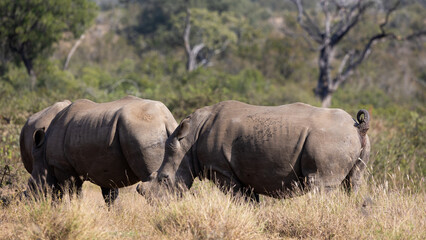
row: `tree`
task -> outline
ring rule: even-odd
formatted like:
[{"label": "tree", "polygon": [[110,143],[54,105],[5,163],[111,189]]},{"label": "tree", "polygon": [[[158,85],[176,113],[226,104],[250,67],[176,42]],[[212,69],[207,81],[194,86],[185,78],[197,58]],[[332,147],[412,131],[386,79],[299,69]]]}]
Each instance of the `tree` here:
[{"label": "tree", "polygon": [[[138,25],[135,29],[138,33],[143,34],[145,39],[151,39],[150,47],[160,46],[165,45],[170,46],[183,46],[187,57],[187,70],[192,71],[202,66],[206,66],[210,63],[212,58],[224,51],[229,45],[237,40],[236,26],[240,19],[232,10],[239,5],[230,0],[207,1],[203,0],[140,0],[141,12]],[[251,1],[244,0],[245,5]]]},{"label": "tree", "polygon": [[[354,71],[367,57],[371,51],[371,47],[377,42],[382,39],[390,38],[395,39],[410,39],[417,37],[426,33],[423,29],[405,37],[401,37],[392,32],[387,29],[392,13],[399,9],[401,3],[399,0],[392,3],[388,6],[383,5],[376,5],[377,1],[361,0],[320,0],[320,7],[323,17],[323,27],[319,24],[321,21],[317,19],[313,19],[314,15],[309,13],[304,7],[301,0],[291,0],[297,8],[298,12],[297,20],[299,25],[318,46],[315,50],[319,52],[318,64],[319,68],[319,74],[316,88],[315,89],[315,95],[320,98],[323,107],[330,107],[333,93],[337,90],[340,85],[345,82]],[[337,70],[333,71],[333,64],[336,54],[336,50],[343,40],[361,21],[370,9],[378,9],[383,18],[380,24],[378,24],[378,31],[367,38],[360,50],[354,47],[345,49],[345,53],[341,55]]]},{"label": "tree", "polygon": [[[187,71],[192,71],[202,66],[206,66],[210,62],[212,58],[225,50],[229,44],[237,41],[237,35],[231,28],[236,25],[237,19],[232,14],[224,12],[219,15],[219,13],[210,11],[206,9],[191,9],[187,8],[184,20],[182,14],[177,16],[175,22],[178,29],[183,28],[183,41],[187,57]],[[184,26],[180,26],[182,22],[184,22]]]},{"label": "tree", "polygon": [[78,38],[81,35],[95,17],[96,6],[94,2],[87,0],[12,0],[0,0],[0,41],[4,47],[4,51],[17,63],[23,62],[30,77],[30,85],[32,90],[35,87],[37,78],[33,66],[34,62],[37,58],[46,57],[50,52],[54,43],[58,42],[61,38],[64,32],[68,31]]}]

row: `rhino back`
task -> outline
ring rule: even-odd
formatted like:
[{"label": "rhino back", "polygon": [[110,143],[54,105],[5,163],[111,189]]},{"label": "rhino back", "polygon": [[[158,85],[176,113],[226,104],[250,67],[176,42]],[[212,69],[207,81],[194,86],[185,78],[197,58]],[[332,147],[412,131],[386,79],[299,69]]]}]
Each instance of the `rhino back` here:
[{"label": "rhino back", "polygon": [[[348,141],[347,145],[338,147],[338,151],[332,148],[332,153],[323,155],[319,161],[326,161],[330,154],[334,155],[354,147],[349,144],[357,143],[358,139],[356,130],[353,126],[353,121],[345,111],[318,108],[299,103],[273,107],[255,106],[233,101],[229,101],[213,106],[211,116],[206,122],[197,144],[197,153],[200,164],[207,168],[221,172],[225,175],[232,175],[246,185],[252,186],[260,193],[265,193],[291,187],[292,182],[297,181],[303,174],[302,154],[307,150],[305,144],[309,138],[309,147],[314,149],[307,149],[316,157],[316,149],[331,145],[335,147],[343,141]],[[339,159],[343,156],[337,156]]]}]

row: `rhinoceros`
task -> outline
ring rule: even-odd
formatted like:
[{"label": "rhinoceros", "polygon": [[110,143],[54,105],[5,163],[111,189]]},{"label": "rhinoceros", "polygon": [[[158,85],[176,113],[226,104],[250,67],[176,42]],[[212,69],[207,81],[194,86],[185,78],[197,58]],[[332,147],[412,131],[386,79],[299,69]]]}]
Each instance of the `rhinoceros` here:
[{"label": "rhinoceros", "polygon": [[56,115],[66,107],[72,103],[68,99],[61,102],[57,102],[51,106],[48,107],[36,113],[29,117],[27,121],[23,127],[20,134],[20,146],[21,158],[23,162],[25,168],[27,172],[31,174],[33,166],[33,158],[32,154],[33,140],[33,136],[34,132],[38,129],[45,129],[47,130],[51,122]]},{"label": "rhinoceros", "polygon": [[118,194],[118,190],[106,197],[105,189],[114,189],[131,185],[139,181],[146,181],[152,172],[156,171],[163,160],[165,141],[178,125],[172,114],[164,104],[157,101],[141,99],[133,96],[129,96],[116,101],[105,103],[96,103],[85,99],[76,101],[59,113],[52,121],[47,131],[40,129],[35,132],[33,152],[34,164],[29,183],[31,189],[38,188],[44,190],[48,187],[53,188],[54,196],[63,193],[67,186],[77,186],[77,192],[81,187],[83,181],[88,180],[101,187],[107,204],[112,204]]},{"label": "rhinoceros", "polygon": [[320,108],[301,103],[297,103],[279,106],[256,106],[234,101],[225,101],[212,106],[208,106],[197,110],[182,121],[166,142],[164,159],[160,168],[150,176],[149,180],[138,185],[136,190],[143,195],[158,197],[163,194],[154,194],[165,188],[180,192],[183,189],[190,189],[195,177],[211,179],[224,190],[243,195],[254,201],[258,201],[260,194],[276,197],[292,197],[294,192],[303,193],[313,188],[327,190],[343,184],[347,190],[356,190],[360,184],[361,175],[369,160],[370,144],[367,133],[370,118],[367,110],[360,110],[357,115],[358,123],[346,112],[340,109]]}]

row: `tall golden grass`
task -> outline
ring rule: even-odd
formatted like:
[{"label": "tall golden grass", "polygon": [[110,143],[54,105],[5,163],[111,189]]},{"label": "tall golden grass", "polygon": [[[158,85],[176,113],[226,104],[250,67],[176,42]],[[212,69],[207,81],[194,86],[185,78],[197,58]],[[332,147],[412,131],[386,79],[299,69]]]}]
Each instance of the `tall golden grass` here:
[{"label": "tall golden grass", "polygon": [[7,239],[426,239],[426,196],[422,186],[414,191],[404,188],[398,189],[383,185],[365,184],[359,193],[351,195],[339,190],[327,193],[312,193],[289,199],[275,199],[263,196],[259,204],[251,203],[224,193],[207,181],[197,182],[195,187],[179,198],[175,197],[147,202],[144,197],[137,194],[134,186],[122,190],[114,206],[108,208],[103,201],[99,188],[91,184],[85,184],[82,198],[70,200],[66,197],[61,203],[55,204],[49,200],[41,201],[28,200],[14,201],[0,210],[0,239]]}]

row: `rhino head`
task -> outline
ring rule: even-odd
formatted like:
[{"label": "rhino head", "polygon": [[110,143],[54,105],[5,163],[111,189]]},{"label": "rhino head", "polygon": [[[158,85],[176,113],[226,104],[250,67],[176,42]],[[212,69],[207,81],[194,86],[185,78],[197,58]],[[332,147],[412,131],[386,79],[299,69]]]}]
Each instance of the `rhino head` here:
[{"label": "rhino head", "polygon": [[49,169],[48,164],[46,160],[45,155],[46,136],[44,128],[36,130],[33,135],[33,146],[32,153],[34,161],[30,179],[29,178],[28,185],[28,190],[33,194],[38,195],[42,193],[46,196],[48,189],[54,186],[56,182],[55,178],[53,174]]},{"label": "rhino head", "polygon": [[195,160],[194,155],[193,146],[196,140],[195,137],[194,124],[190,116],[183,120],[172,134],[167,140],[165,146],[165,152],[163,161],[158,171],[152,173],[148,181],[140,183],[137,187],[137,191],[144,196],[159,197],[164,196],[165,190],[168,192],[180,192],[191,187],[195,177],[197,176],[193,162]]}]

